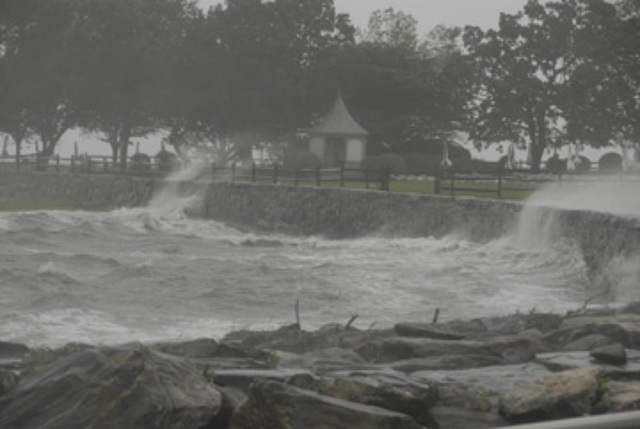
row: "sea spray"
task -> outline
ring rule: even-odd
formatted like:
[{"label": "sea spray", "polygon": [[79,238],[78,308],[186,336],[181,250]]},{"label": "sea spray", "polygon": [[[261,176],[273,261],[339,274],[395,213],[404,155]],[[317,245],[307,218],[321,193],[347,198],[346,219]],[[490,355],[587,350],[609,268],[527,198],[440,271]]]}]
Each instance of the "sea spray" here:
[{"label": "sea spray", "polygon": [[[628,246],[612,241],[621,240],[620,236],[604,237],[605,244],[597,238],[598,231],[593,230],[589,224],[575,225],[575,217],[567,216],[568,211],[598,212],[626,219],[640,219],[640,194],[637,181],[623,182],[619,180],[586,183],[571,183],[547,185],[528,199],[518,221],[517,226],[510,239],[511,243],[518,247],[534,249],[550,248],[564,242],[567,246],[580,247],[588,265],[589,279],[586,289],[587,299],[596,296],[602,299],[598,302],[617,303],[624,303],[640,297],[640,255],[637,248],[629,251]],[[604,252],[605,248],[612,250],[619,253]],[[567,233],[569,229],[573,230],[572,234]],[[596,244],[598,248],[592,248]]]}]

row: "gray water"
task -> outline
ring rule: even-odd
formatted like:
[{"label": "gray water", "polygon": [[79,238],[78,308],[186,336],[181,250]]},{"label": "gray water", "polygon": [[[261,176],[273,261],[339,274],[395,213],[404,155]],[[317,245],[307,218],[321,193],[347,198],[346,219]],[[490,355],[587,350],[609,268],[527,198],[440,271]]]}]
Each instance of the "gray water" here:
[{"label": "gray water", "polygon": [[[146,208],[122,209],[106,212],[82,212],[43,211],[0,214],[0,340],[55,347],[71,341],[98,344],[115,344],[133,341],[184,340],[202,337],[219,338],[231,330],[273,328],[295,322],[295,301],[299,300],[302,327],[309,330],[328,323],[346,323],[352,315],[359,315],[354,324],[357,328],[388,327],[400,321],[430,321],[438,307],[441,321],[532,311],[563,312],[579,308],[591,293],[580,251],[566,243],[530,243],[522,229],[487,244],[472,243],[462,237],[428,238],[387,238],[372,236],[354,240],[327,240],[320,237],[292,237],[241,232],[214,221],[188,219],[183,210],[194,202],[165,195]],[[539,228],[530,214],[524,229],[535,235]]]}]

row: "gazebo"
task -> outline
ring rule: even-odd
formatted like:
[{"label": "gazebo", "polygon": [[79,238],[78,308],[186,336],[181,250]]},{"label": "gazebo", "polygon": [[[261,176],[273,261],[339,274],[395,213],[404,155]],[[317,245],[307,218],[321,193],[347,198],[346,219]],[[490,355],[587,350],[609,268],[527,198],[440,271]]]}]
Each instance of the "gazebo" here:
[{"label": "gazebo", "polygon": [[309,150],[321,159],[325,168],[330,168],[343,166],[359,167],[366,154],[367,138],[369,133],[354,120],[347,108],[340,94],[339,94],[332,108],[320,123],[309,130]]}]

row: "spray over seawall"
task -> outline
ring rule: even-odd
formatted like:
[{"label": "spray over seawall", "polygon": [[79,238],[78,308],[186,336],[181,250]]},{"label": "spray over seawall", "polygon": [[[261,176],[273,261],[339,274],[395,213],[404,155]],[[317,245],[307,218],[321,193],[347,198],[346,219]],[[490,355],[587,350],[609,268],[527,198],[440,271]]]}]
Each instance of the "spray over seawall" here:
[{"label": "spray over seawall", "polygon": [[640,298],[640,190],[637,182],[604,181],[585,184],[555,184],[546,186],[527,200],[511,238],[517,247],[548,249],[563,243],[579,248],[586,265],[590,282],[588,293],[594,296],[600,294],[606,302],[623,302]]}]

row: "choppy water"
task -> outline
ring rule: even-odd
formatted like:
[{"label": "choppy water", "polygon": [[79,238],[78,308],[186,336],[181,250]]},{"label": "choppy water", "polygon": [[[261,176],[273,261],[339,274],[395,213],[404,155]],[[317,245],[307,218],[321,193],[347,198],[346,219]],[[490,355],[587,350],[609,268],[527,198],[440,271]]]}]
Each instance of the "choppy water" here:
[{"label": "choppy water", "polygon": [[165,202],[148,208],[117,210],[103,213],[48,211],[0,214],[0,340],[54,346],[73,341],[107,345],[131,341],[182,340],[206,336],[217,338],[235,328],[271,328],[295,322],[294,303],[299,298],[302,328],[313,328],[332,322],[346,323],[351,315],[360,315],[354,325],[361,328],[390,326],[399,321],[430,321],[436,308],[441,308],[440,321],[532,310],[561,312],[579,307],[588,296],[585,268],[578,250],[564,244],[530,246],[518,239],[518,233],[487,244],[475,244],[459,238],[421,238],[411,239],[368,237],[356,240],[331,241],[316,237],[301,238],[272,235],[257,235],[234,230],[218,222],[188,219],[183,213],[184,201]]}]

